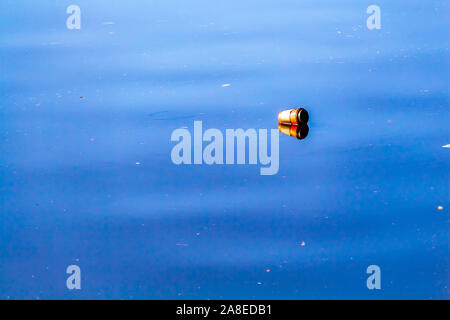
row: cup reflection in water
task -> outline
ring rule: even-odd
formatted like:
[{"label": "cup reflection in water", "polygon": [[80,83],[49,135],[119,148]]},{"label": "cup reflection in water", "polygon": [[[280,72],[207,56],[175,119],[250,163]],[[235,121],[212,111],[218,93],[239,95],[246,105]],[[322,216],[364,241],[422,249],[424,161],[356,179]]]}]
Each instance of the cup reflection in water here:
[{"label": "cup reflection in water", "polygon": [[309,128],[307,124],[302,123],[299,125],[294,125],[279,123],[278,127],[279,131],[283,133],[292,137],[294,137],[300,140],[304,139],[308,136],[309,130]]},{"label": "cup reflection in water", "polygon": [[281,111],[278,115],[278,122],[280,123],[287,124],[298,125],[302,123],[306,124],[307,123],[309,119],[309,115],[307,111],[303,108],[299,108],[297,109],[293,109]]}]

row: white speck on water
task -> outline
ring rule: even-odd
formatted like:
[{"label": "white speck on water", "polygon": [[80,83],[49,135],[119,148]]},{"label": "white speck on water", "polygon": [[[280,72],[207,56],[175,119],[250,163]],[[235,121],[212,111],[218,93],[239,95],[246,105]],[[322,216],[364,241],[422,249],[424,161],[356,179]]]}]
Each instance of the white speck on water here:
[{"label": "white speck on water", "polygon": [[228,83],[227,83],[226,84],[222,84],[221,87],[228,87],[232,85]]},{"label": "white speck on water", "polygon": [[181,246],[186,247],[189,245],[185,243],[177,243],[176,246]]},{"label": "white speck on water", "polygon": [[450,144],[446,144],[448,145],[441,146],[444,148],[450,148]]}]

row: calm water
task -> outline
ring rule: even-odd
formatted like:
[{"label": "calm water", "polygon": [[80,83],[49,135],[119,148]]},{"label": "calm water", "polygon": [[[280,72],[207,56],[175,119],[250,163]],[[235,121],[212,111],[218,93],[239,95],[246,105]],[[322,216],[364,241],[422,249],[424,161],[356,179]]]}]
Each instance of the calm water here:
[{"label": "calm water", "polygon": [[[376,1],[381,8],[382,30],[368,30],[366,8],[373,3],[357,1],[157,1],[35,1],[1,0],[0,13],[0,299],[99,298],[249,299],[386,298],[448,299],[449,232],[448,227],[449,149],[441,147],[449,143],[448,1]],[[194,120],[202,120],[204,128],[277,128],[276,113],[291,106],[305,106],[311,115],[309,137],[301,141],[280,134],[280,170],[276,176],[260,176],[258,165],[175,166],[170,159],[172,131],[183,126],[192,130]],[[82,269],[82,291],[69,291],[66,287],[66,268],[73,263]],[[66,7],[75,3],[81,7],[82,30],[66,29]],[[382,290],[368,291],[366,268],[372,264],[381,266]]]}]

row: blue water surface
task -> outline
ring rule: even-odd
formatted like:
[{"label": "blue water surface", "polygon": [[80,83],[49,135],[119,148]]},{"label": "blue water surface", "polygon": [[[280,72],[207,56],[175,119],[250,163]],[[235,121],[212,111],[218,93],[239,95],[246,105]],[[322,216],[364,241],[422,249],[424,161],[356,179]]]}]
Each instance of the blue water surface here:
[{"label": "blue water surface", "polygon": [[[376,0],[381,10],[381,30],[369,30],[366,25],[368,1],[280,0],[212,1],[202,0],[94,1],[80,0],[0,1],[0,299],[448,299],[449,233],[448,229],[449,149],[441,147],[449,143],[449,16],[448,0]],[[203,128],[277,129],[277,112],[299,105],[309,109],[309,136],[302,141],[280,134],[280,167],[277,175],[261,176],[259,165],[174,165],[170,155],[175,143],[169,140],[174,129],[185,127],[192,132],[194,121],[202,121]],[[82,270],[82,290],[66,289],[66,267],[77,264]],[[67,7],[74,4],[81,8],[81,30],[66,29]],[[368,265],[381,267],[381,290],[367,290]]]}]

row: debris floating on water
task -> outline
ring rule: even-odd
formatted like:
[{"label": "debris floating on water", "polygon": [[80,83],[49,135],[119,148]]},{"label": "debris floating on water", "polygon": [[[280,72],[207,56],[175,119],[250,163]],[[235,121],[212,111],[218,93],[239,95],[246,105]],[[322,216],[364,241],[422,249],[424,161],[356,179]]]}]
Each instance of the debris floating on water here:
[{"label": "debris floating on water", "polygon": [[309,115],[306,109],[302,108],[295,109],[291,109],[279,112],[278,117],[278,127],[279,131],[285,134],[298,139],[301,140],[307,137],[309,132],[309,128],[307,124],[309,120]]},{"label": "debris floating on water", "polygon": [[226,84],[222,84],[221,87],[228,87],[232,85],[228,83],[227,83]]},{"label": "debris floating on water", "polygon": [[442,211],[444,209],[443,206],[439,206],[436,208],[440,211]]},{"label": "debris floating on water", "polygon": [[177,243],[176,246],[188,247],[187,246],[189,245],[185,243]]},{"label": "debris floating on water", "polygon": [[450,148],[450,144],[446,144],[448,145],[441,146],[444,148]]},{"label": "debris floating on water", "polygon": [[297,108],[299,109],[294,109],[286,110],[279,112],[278,117],[278,122],[284,124],[288,124],[297,125],[302,123],[306,124],[309,120],[309,115],[307,111],[303,108]]}]

